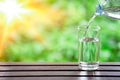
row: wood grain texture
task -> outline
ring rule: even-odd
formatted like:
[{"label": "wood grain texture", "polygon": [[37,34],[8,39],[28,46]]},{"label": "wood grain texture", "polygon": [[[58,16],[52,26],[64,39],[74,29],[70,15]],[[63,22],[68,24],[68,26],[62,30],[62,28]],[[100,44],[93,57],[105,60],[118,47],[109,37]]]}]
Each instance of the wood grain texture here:
[{"label": "wood grain texture", "polygon": [[[49,66],[47,65],[52,66],[64,66],[62,65],[69,66],[76,66],[79,64],[76,62],[55,62],[57,63],[49,62],[29,62],[31,63],[25,62],[0,62],[0,65],[3,66]],[[120,66],[120,62],[103,62],[99,64],[101,65],[99,66],[110,66],[108,65],[112,66],[110,65],[116,66]]]},{"label": "wood grain texture", "polygon": [[85,71],[78,68],[78,63],[37,63],[39,62],[35,63],[27,63],[19,62],[13,63],[15,62],[12,62],[8,63],[0,63],[0,80],[120,80],[120,62],[110,63],[100,63],[100,66],[98,70],[92,71]]},{"label": "wood grain texture", "polygon": [[31,77],[33,78],[29,77],[8,77],[4,78],[0,78],[0,80],[120,80],[120,78],[118,77],[108,77],[110,78],[106,77],[108,78],[104,77]]}]

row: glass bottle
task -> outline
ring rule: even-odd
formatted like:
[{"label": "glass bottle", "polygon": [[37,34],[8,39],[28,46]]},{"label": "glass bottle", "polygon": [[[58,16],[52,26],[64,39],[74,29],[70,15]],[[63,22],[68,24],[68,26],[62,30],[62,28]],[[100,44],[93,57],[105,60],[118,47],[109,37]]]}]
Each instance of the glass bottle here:
[{"label": "glass bottle", "polygon": [[120,19],[120,0],[98,0],[98,6],[97,4],[96,14],[98,15],[102,15],[103,14],[109,17],[117,19]]}]

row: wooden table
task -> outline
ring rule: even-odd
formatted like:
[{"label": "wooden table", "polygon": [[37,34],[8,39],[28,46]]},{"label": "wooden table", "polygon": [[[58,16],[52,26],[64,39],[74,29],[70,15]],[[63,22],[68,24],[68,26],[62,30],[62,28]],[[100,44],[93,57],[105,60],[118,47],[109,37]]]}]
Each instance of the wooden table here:
[{"label": "wooden table", "polygon": [[78,64],[76,63],[0,63],[0,80],[120,80],[120,63],[118,62],[114,63],[100,63],[100,68],[98,70],[92,71],[85,71],[81,70],[78,68]]}]

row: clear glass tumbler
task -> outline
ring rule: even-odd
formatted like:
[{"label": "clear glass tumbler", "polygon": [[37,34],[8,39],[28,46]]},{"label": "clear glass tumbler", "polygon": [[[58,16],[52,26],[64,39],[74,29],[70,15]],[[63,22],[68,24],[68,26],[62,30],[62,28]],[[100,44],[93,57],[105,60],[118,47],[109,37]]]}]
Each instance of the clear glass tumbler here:
[{"label": "clear glass tumbler", "polygon": [[78,60],[79,64],[79,67],[83,70],[94,70],[99,68],[99,61],[100,47],[100,42],[99,38],[100,32],[100,27],[98,26],[89,26],[89,28],[86,26],[79,26],[78,29],[78,56],[79,62]]}]

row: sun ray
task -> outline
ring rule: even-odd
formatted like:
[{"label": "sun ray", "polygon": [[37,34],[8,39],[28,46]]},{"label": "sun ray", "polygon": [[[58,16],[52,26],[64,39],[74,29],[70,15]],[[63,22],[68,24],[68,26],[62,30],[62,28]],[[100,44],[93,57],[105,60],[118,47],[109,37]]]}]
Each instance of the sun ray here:
[{"label": "sun ray", "polygon": [[0,12],[4,14],[6,19],[7,24],[11,23],[15,18],[22,20],[22,19],[21,15],[24,14],[29,13],[32,11],[23,7],[24,3],[20,3],[16,1],[18,0],[5,0],[4,2],[0,2]]},{"label": "sun ray", "polygon": [[7,40],[9,32],[10,27],[11,29],[12,22],[13,22],[17,19],[23,21],[24,21],[24,17],[23,19],[22,15],[31,13],[32,11],[29,9],[24,8],[24,3],[21,3],[16,0],[3,0],[5,1],[0,1],[0,14],[1,12],[3,16],[4,15],[6,21],[4,27],[0,42],[0,59],[2,57],[3,49],[4,51],[5,44]]}]

